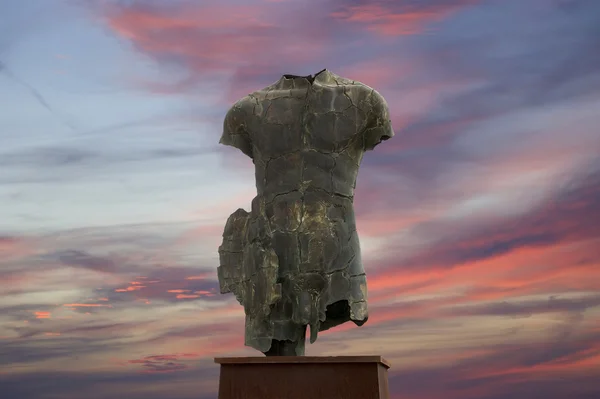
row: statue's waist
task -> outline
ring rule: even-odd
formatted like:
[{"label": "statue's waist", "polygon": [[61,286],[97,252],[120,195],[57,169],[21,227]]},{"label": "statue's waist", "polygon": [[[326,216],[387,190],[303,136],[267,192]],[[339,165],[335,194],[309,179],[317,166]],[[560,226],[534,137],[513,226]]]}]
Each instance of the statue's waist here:
[{"label": "statue's waist", "polygon": [[354,191],[354,184],[340,184],[334,179],[322,180],[307,180],[291,182],[274,181],[263,183],[257,182],[257,191],[258,197],[268,202],[275,200],[295,200],[304,197],[304,201],[313,202],[318,201],[336,203],[341,199],[345,202],[353,203]]},{"label": "statue's waist", "polygon": [[252,219],[262,219],[272,226],[281,226],[288,230],[323,227],[340,224],[344,224],[352,228],[355,224],[355,217],[353,207],[353,198],[337,195],[319,190],[306,189],[287,192],[280,194],[257,195],[252,202],[252,210],[249,216]]}]

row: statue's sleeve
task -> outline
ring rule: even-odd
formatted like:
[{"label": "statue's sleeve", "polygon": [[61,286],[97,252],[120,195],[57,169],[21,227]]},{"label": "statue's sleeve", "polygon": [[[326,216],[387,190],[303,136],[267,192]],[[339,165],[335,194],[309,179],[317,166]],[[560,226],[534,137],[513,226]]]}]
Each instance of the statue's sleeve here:
[{"label": "statue's sleeve", "polygon": [[251,158],[253,158],[252,142],[247,129],[247,119],[249,116],[244,108],[245,103],[244,98],[232,106],[226,114],[223,125],[223,131],[219,143],[225,145],[232,146],[238,149]]},{"label": "statue's sleeve", "polygon": [[394,136],[394,132],[392,126],[389,113],[389,109],[386,100],[374,89],[369,96],[369,109],[367,113],[367,121],[365,129],[363,133],[363,142],[364,150],[372,150],[383,141],[387,140]]}]

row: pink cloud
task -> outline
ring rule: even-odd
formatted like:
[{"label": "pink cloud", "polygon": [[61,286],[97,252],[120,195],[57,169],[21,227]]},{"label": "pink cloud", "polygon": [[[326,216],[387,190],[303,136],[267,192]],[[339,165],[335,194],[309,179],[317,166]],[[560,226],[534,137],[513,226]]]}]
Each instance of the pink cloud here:
[{"label": "pink cloud", "polygon": [[9,261],[24,257],[33,254],[37,247],[33,244],[32,240],[22,237],[0,236],[0,259],[3,261]]},{"label": "pink cloud", "polygon": [[391,6],[385,6],[376,2],[371,4],[353,5],[343,7],[342,9],[331,14],[333,18],[340,19],[346,22],[362,25],[368,30],[384,36],[414,35],[424,32],[433,23],[441,21],[462,8],[473,4],[477,2],[476,0],[464,0],[459,2],[448,2],[430,6],[406,5],[400,2]]},{"label": "pink cloud", "polygon": [[371,87],[380,88],[387,86],[391,82],[397,83],[409,78],[414,73],[417,66],[412,59],[410,63],[405,60],[401,61],[397,59],[388,57],[384,57],[374,60],[370,60],[357,63],[347,66],[343,66],[335,73],[341,76],[346,76],[356,81],[359,81]]},{"label": "pink cloud", "polygon": [[156,84],[146,85],[149,89],[161,92],[182,92],[195,85],[200,78],[207,80],[213,77],[233,76],[236,93],[230,96],[240,95],[236,91],[245,91],[244,84],[253,85],[247,82],[272,71],[280,72],[282,65],[293,65],[310,61],[322,55],[326,48],[327,28],[313,17],[310,28],[300,22],[300,18],[280,18],[276,15],[282,11],[278,4],[259,3],[251,6],[220,4],[209,2],[201,5],[190,5],[172,4],[169,8],[147,6],[140,3],[132,5],[110,5],[105,10],[107,24],[118,35],[134,44],[139,50],[167,64],[172,63],[185,68],[189,74],[174,84]]}]

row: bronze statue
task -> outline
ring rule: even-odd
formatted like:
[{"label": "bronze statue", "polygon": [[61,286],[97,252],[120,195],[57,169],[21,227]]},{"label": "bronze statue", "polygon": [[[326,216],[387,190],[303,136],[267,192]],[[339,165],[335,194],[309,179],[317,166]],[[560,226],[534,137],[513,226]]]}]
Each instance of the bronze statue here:
[{"label": "bronze statue", "polygon": [[255,166],[257,196],[253,199],[250,213],[240,208],[228,218],[223,234],[218,271],[221,293],[233,292],[244,308],[246,316],[245,344],[268,355],[304,356],[306,328],[310,327],[310,342],[314,343],[319,332],[351,320],[360,327],[368,319],[366,278],[362,263],[353,207],[354,190],[359,167],[364,153],[394,135],[386,102],[377,91],[361,83],[343,78],[325,69],[313,76],[284,75],[276,83],[242,98],[227,113],[220,143],[236,147],[252,159]]}]

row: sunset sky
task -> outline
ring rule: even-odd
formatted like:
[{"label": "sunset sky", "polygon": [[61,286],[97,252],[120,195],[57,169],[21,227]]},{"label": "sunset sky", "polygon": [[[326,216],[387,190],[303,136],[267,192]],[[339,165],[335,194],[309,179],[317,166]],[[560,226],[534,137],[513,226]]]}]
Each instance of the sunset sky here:
[{"label": "sunset sky", "polygon": [[323,68],[374,87],[387,99],[396,136],[365,155],[356,186],[355,207],[369,289],[369,321],[361,328],[349,323],[321,334],[306,355],[381,355],[391,362],[389,380],[393,399],[600,399],[600,1],[594,0],[31,0],[0,2],[0,397],[4,399],[215,399],[219,372],[213,357],[261,355],[243,344],[244,311],[232,295],[218,294],[217,251],[226,218],[239,207],[248,210],[255,190],[252,161],[234,148],[218,145],[225,113],[235,100],[278,80],[282,74],[312,75]]}]

